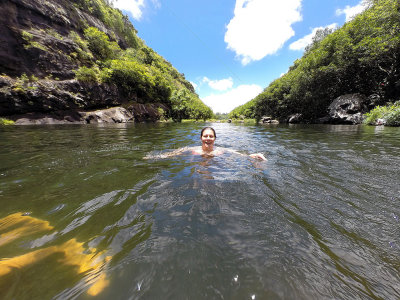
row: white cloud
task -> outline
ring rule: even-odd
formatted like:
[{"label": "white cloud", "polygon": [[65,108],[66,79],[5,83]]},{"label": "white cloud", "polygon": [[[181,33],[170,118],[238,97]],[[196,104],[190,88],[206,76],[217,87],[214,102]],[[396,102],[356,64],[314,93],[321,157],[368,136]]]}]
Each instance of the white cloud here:
[{"label": "white cloud", "polygon": [[242,64],[245,65],[252,61],[260,60],[266,56],[277,52],[290,37],[294,36],[294,31],[290,25],[303,19],[300,13],[301,3],[302,0],[280,0],[276,1],[270,0],[236,0],[234,15],[227,27],[225,35],[225,41],[227,44],[227,48],[235,52],[237,57],[241,59]]},{"label": "white cloud", "polygon": [[263,89],[257,85],[254,84],[250,85],[241,85],[222,94],[213,94],[209,96],[201,98],[202,100],[207,106],[211,107],[214,112],[227,113],[234,109],[234,108],[243,104],[251,100],[261,93]]},{"label": "white cloud", "polygon": [[153,4],[153,6],[157,9],[161,8],[161,4],[159,0],[151,0]]},{"label": "white cloud", "polygon": [[313,28],[311,33],[298,40],[294,42],[289,45],[289,49],[294,50],[304,50],[305,47],[312,43],[312,40],[318,30],[324,29],[327,28],[331,29],[335,29],[338,27],[337,23],[334,23],[324,27]]},{"label": "white cloud", "polygon": [[144,0],[114,0],[113,4],[114,6],[115,7],[125,11],[127,11],[131,13],[134,19],[139,20],[141,19],[143,9],[145,6]]},{"label": "white cloud", "polygon": [[336,15],[341,16],[339,15],[345,14],[346,18],[346,22],[350,21],[358,14],[364,11],[368,6],[368,5],[367,1],[362,0],[358,5],[351,7],[347,5],[344,9],[337,9],[336,11]]},{"label": "white cloud", "polygon": [[233,84],[233,79],[230,77],[226,79],[216,80],[210,80],[209,78],[205,77],[203,78],[203,82],[207,83],[212,89],[220,91],[224,91],[228,89],[232,88]]}]

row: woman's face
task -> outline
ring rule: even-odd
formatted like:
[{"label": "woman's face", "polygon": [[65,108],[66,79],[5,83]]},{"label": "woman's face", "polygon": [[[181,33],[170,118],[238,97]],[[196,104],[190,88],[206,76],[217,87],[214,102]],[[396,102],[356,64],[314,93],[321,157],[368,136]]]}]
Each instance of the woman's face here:
[{"label": "woman's face", "polygon": [[205,129],[207,130],[204,130],[202,135],[201,138],[203,146],[203,148],[208,149],[212,149],[214,144],[215,140],[214,132],[210,129]]}]

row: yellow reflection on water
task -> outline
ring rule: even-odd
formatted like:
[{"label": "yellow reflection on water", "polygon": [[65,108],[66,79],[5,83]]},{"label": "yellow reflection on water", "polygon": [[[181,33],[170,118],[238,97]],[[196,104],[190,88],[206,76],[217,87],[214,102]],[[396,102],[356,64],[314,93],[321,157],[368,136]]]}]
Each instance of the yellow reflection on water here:
[{"label": "yellow reflection on water", "polygon": [[49,222],[38,219],[25,215],[21,213],[15,213],[1,219],[0,220],[0,234],[1,232],[0,241],[0,246],[7,244],[19,238],[32,234],[43,231],[48,231],[53,229],[53,227],[49,225]]},{"label": "yellow reflection on water", "polygon": [[[20,272],[50,257],[56,258],[56,264],[67,266],[73,266],[76,275],[86,275],[85,282],[86,285],[91,285],[87,292],[89,295],[94,296],[100,294],[109,283],[106,277],[105,270],[112,256],[106,256],[105,251],[98,252],[96,248],[86,249],[82,243],[73,238],[62,244],[51,246],[26,253],[25,254],[9,258],[0,258],[0,277]],[[16,213],[0,219],[0,247],[12,242],[20,238],[42,232],[55,229],[46,221],[24,215],[21,213]]]}]

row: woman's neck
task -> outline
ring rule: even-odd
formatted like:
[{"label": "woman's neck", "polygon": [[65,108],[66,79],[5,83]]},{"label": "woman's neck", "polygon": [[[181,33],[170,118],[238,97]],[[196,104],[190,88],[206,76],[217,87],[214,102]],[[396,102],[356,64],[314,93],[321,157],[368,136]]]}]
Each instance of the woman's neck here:
[{"label": "woman's neck", "polygon": [[214,150],[214,146],[212,145],[202,145],[202,150],[205,152],[209,153],[213,151]]}]

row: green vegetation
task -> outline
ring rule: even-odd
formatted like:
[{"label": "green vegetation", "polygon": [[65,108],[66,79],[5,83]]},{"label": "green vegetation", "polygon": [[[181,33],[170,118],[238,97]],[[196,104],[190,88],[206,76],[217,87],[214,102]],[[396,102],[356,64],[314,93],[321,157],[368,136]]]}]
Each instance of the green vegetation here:
[{"label": "green vegetation", "polygon": [[[125,15],[119,10],[111,7],[111,1],[99,0],[74,0],[74,5],[83,10],[89,13],[99,19],[108,27],[114,32],[115,32],[118,37],[122,39],[125,44],[127,44],[127,47],[137,48],[141,44],[141,40],[136,35],[137,31],[131,23],[126,15]],[[113,36],[112,38],[114,39],[117,37]]]},{"label": "green vegetation", "polygon": [[14,125],[15,122],[14,121],[2,118],[0,118],[0,126],[3,125]]},{"label": "green vegetation", "polygon": [[252,124],[256,124],[257,122],[257,120],[252,118],[241,118],[239,119],[231,119],[232,123],[237,123]]},{"label": "green vegetation", "polygon": [[234,118],[242,115],[249,118],[260,118],[264,115],[268,115],[278,119],[286,119],[290,114],[301,113],[306,120],[314,120],[325,115],[328,105],[338,96],[350,93],[361,93],[367,95],[378,94],[383,103],[396,100],[400,97],[397,85],[400,79],[400,3],[395,0],[370,0],[369,8],[339,29],[333,32],[322,30],[317,34],[312,43],[306,50],[302,58],[295,61],[286,74],[272,82],[264,91],[251,101],[233,110],[228,116]]},{"label": "green vegetation", "polygon": [[179,122],[183,119],[193,119],[198,120],[202,119],[205,120],[211,118],[213,114],[211,109],[203,104],[194,94],[189,92],[185,88],[180,90],[175,90],[172,94],[170,100],[172,105],[172,109],[168,117],[170,117],[175,121]]},{"label": "green vegetation", "polygon": [[246,115],[247,118],[256,118],[256,114],[254,110],[255,102],[254,98],[253,100],[250,101],[236,108],[229,113],[228,116],[231,119],[244,119]]},{"label": "green vegetation", "polygon": [[88,48],[96,58],[103,61],[105,60],[112,59],[118,57],[119,53],[121,49],[118,44],[114,41],[110,41],[108,36],[103,32],[94,27],[87,27],[84,32],[85,37],[88,43]]},{"label": "green vegetation", "polygon": [[77,46],[77,51],[69,54],[71,58],[78,60],[80,67],[75,71],[76,79],[82,82],[99,84],[104,83],[115,85],[124,97],[142,103],[161,102],[171,109],[162,113],[164,119],[172,118],[175,122],[190,118],[198,120],[210,118],[213,114],[210,108],[205,105],[198,97],[192,85],[167,61],[151,49],[136,35],[136,31],[128,19],[118,10],[111,7],[108,2],[101,0],[90,1],[86,0],[74,0],[75,5],[103,21],[111,30],[106,33],[95,27],[86,26],[83,37],[76,32],[70,32],[69,37]]},{"label": "green vegetation", "polygon": [[36,90],[37,88],[38,87],[34,85],[38,80],[37,76],[31,75],[29,78],[24,72],[19,78],[17,77],[15,82],[12,87],[13,91],[24,93],[30,90]]},{"label": "green vegetation", "polygon": [[369,113],[365,114],[365,118],[364,122],[365,124],[374,125],[381,123],[385,125],[392,126],[400,126],[400,101],[398,101],[393,104],[389,104],[385,106],[378,106],[373,109]]},{"label": "green vegetation", "polygon": [[88,83],[99,83],[100,79],[100,71],[97,67],[89,68],[85,66],[83,66],[76,70],[75,72],[77,80]]},{"label": "green vegetation", "polygon": [[80,37],[80,36],[77,32],[73,31],[71,31],[68,37],[73,41],[74,41],[77,46],[77,52],[70,53],[70,57],[71,56],[79,61],[83,64],[90,65],[93,59],[94,59],[93,54],[89,51],[88,42]]},{"label": "green vegetation", "polygon": [[30,33],[26,31],[22,31],[21,33],[23,40],[24,38],[25,43],[24,47],[27,49],[32,48],[36,48],[40,49],[44,51],[48,51],[47,47],[42,44],[38,42],[33,40],[33,34]]},{"label": "green vegetation", "polygon": [[216,120],[228,120],[229,118],[228,114],[226,113],[219,113],[217,112],[214,117],[215,117]]}]

